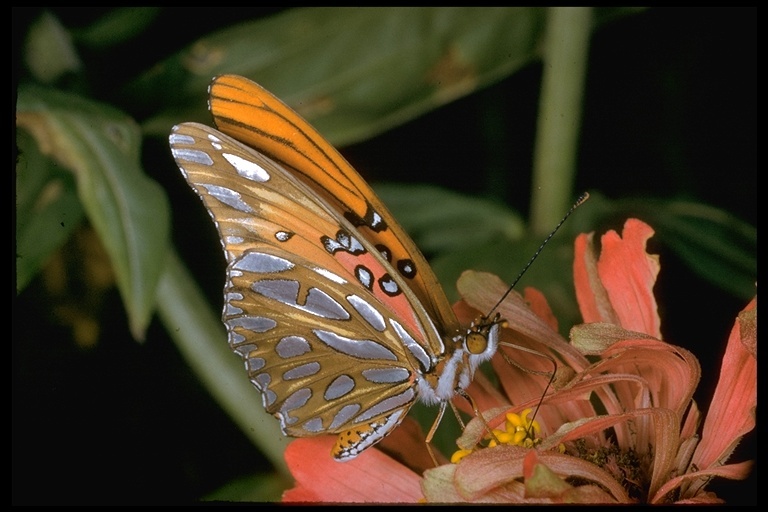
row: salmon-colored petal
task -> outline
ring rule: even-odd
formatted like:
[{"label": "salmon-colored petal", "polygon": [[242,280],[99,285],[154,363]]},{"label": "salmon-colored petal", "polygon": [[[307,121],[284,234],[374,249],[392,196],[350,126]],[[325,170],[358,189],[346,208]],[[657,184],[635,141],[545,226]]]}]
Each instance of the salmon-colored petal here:
[{"label": "salmon-colored petal", "polygon": [[618,500],[596,485],[585,485],[573,486],[568,483],[545,464],[541,462],[536,450],[530,450],[526,455],[524,461],[525,495],[526,499],[537,498],[548,498],[553,503],[583,504],[614,503]]},{"label": "salmon-colored petal", "polygon": [[755,428],[755,419],[757,399],[757,359],[756,354],[757,332],[757,319],[756,298],[754,298],[740,314],[732,329],[722,363],[720,377],[703,426],[701,441],[692,461],[701,469],[705,469],[722,464],[726,461],[743,435]]},{"label": "salmon-colored petal", "polygon": [[524,297],[532,312],[546,323],[553,332],[558,332],[559,328],[559,323],[543,293],[535,288],[531,287],[526,287],[524,290]]},{"label": "salmon-colored petal", "polygon": [[[510,404],[507,399],[488,378],[480,371],[478,371],[466,392],[474,401],[478,409],[482,411]],[[454,398],[453,403],[461,410],[469,414],[474,414],[471,405],[462,397],[458,396]]]},{"label": "salmon-colored petal", "polygon": [[329,455],[336,439],[331,436],[318,437],[297,439],[289,444],[285,452],[285,459],[296,482],[296,487],[283,493],[283,501],[339,502],[364,503],[384,503],[417,502],[423,498],[420,486],[420,476],[375,448],[368,449],[352,460],[345,462],[338,462]]},{"label": "salmon-colored petal", "polygon": [[295,503],[320,503],[324,501],[320,495],[315,492],[314,488],[307,488],[297,484],[296,486],[288,490],[284,491],[282,498],[282,502]]},{"label": "salmon-colored petal", "polygon": [[651,255],[646,252],[646,241],[655,233],[651,227],[636,219],[628,219],[625,223],[621,238],[615,231],[606,232],[601,239],[602,248],[597,267],[600,279],[608,294],[612,306],[619,318],[620,325],[626,329],[646,333],[661,339],[660,320],[658,309],[653,290],[660,267],[658,255]]},{"label": "salmon-colored petal", "polygon": [[750,473],[754,466],[752,461],[735,464],[729,464],[696,472],[690,472],[671,479],[663,485],[649,501],[651,503],[663,503],[669,493],[678,488],[684,489],[677,503],[700,502],[719,503],[723,501],[714,495],[700,490],[714,477],[720,477],[735,480],[745,479]]},{"label": "salmon-colored petal", "polygon": [[449,464],[426,471],[422,486],[427,503],[450,503],[454,504],[463,503],[503,503],[507,504],[524,502],[525,489],[522,483],[513,481],[511,485],[498,487],[488,492],[470,499],[460,494],[456,486],[455,475],[458,465],[454,464]]},{"label": "salmon-colored petal", "polygon": [[583,353],[587,355],[600,355],[614,344],[620,341],[630,339],[653,339],[650,335],[627,330],[618,325],[609,323],[587,323],[573,326],[570,331],[570,337],[571,343],[575,346]]},{"label": "salmon-colored petal", "polygon": [[[409,468],[418,474],[422,474],[424,470],[434,468],[435,464],[430,456],[425,439],[425,435],[417,421],[410,417],[406,417],[398,427],[378,444],[377,448]],[[444,462],[449,462],[440,453],[432,450],[436,457]],[[435,415],[438,409],[435,408]]]},{"label": "salmon-colored petal", "polygon": [[[601,355],[602,361],[593,366],[595,370],[605,372],[634,373],[642,377],[646,382],[651,395],[653,406],[673,409],[681,418],[688,406],[701,377],[701,368],[697,359],[689,350],[652,339],[627,339],[614,344]],[[638,407],[642,404],[632,403],[632,398],[636,393],[636,388],[621,389],[617,386],[616,392],[626,407]],[[622,392],[625,396],[621,397]]]},{"label": "salmon-colored petal", "polygon": [[[497,489],[517,485],[525,475],[525,470],[532,468],[531,459],[527,459],[534,450],[515,446],[502,445],[493,448],[481,450],[467,456],[457,465],[454,480],[458,493],[465,498],[475,500]],[[622,486],[605,471],[591,463],[578,458],[549,451],[539,451],[535,453],[536,461],[547,466],[550,470],[561,477],[569,477],[598,484],[607,489],[610,494],[604,494],[608,501],[619,501],[626,502],[628,498]],[[560,501],[544,496],[540,493],[538,497],[524,495],[522,501],[531,503]],[[555,492],[564,490],[559,485],[549,489]]]},{"label": "salmon-colored petal", "polygon": [[600,280],[597,270],[597,256],[594,245],[594,233],[578,235],[574,244],[574,261],[573,268],[576,297],[584,323],[604,322],[619,325],[619,319],[610,302],[608,294]]}]

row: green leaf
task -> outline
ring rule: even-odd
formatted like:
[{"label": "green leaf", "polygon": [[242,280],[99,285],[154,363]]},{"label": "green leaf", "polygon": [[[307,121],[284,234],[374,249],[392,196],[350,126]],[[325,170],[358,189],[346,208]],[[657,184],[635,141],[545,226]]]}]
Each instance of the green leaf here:
[{"label": "green leaf", "polygon": [[[168,126],[183,121],[210,122],[205,110],[207,86],[213,76],[223,73],[236,73],[257,81],[299,112],[331,142],[341,146],[369,138],[505,77],[536,59],[544,25],[546,9],[525,7],[507,8],[458,8],[310,8],[292,9],[271,17],[241,24],[211,35],[196,42],[183,52],[170,58],[132,84],[126,92],[138,101],[157,101],[155,108],[164,109],[143,125],[148,132],[166,134]],[[605,13],[615,17],[616,9]]]},{"label": "green leaf", "polygon": [[22,291],[36,275],[49,256],[63,244],[83,218],[84,213],[77,196],[76,186],[72,175],[62,170],[51,161],[41,154],[33,138],[23,130],[17,130],[17,143],[19,155],[16,167],[16,264],[17,292]]},{"label": "green leaf", "polygon": [[161,7],[128,7],[114,9],[84,29],[76,30],[74,34],[76,40],[92,47],[105,48],[130,40],[145,30],[157,17],[160,12]]},{"label": "green leaf", "polygon": [[32,75],[38,80],[44,83],[52,83],[63,74],[80,70],[82,65],[69,33],[61,24],[58,19],[46,10],[31,26],[24,45],[25,62]]},{"label": "green leaf", "polygon": [[283,475],[290,475],[282,453],[290,440],[281,433],[280,422],[264,409],[261,395],[247,378],[243,369],[242,359],[232,352],[227,342],[226,331],[221,321],[220,309],[214,312],[176,252],[169,250],[168,259],[158,289],[159,302],[158,314],[188,365],[211,394],[251,441],[272,463],[277,472]]},{"label": "green leaf", "polygon": [[[143,174],[139,159],[141,141],[138,126],[127,116],[109,107],[85,100],[77,96],[34,86],[21,86],[18,93],[17,124],[26,129],[34,136],[41,151],[74,174],[80,202],[109,255],[116,274],[119,289],[128,314],[132,333],[136,339],[142,339],[155,305],[157,284],[165,263],[169,240],[169,210],[166,197],[158,185]],[[41,172],[30,168],[30,172]]]},{"label": "green leaf", "polygon": [[497,239],[517,240],[523,235],[525,227],[522,219],[518,214],[501,205],[486,199],[471,197],[434,186],[428,185],[412,185],[380,184],[375,187],[377,193],[408,232],[419,241],[419,246],[425,253],[437,253],[459,249]]}]

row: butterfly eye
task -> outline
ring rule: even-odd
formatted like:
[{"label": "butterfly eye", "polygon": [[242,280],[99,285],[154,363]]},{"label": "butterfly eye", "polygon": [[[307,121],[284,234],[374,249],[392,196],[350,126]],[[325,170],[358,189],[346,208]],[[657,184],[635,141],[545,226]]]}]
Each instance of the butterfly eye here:
[{"label": "butterfly eye", "polygon": [[467,351],[471,354],[476,355],[482,354],[486,350],[488,343],[487,337],[479,332],[472,332],[467,335],[465,343]]}]

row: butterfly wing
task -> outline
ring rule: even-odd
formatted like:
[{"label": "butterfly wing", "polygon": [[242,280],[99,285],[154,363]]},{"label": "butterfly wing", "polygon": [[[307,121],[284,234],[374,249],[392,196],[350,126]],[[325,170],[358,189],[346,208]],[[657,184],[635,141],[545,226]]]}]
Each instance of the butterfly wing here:
[{"label": "butterfly wing", "polygon": [[[347,161],[305,120],[268,91],[248,79],[234,75],[223,75],[214,79],[210,87],[209,107],[217,126],[221,131],[254,148],[290,169],[292,173],[319,194],[335,209],[343,213],[359,232],[384,254],[436,324],[442,337],[453,337],[460,327],[452,308],[433,272],[420,251],[369,186]],[[436,345],[429,348],[437,354],[441,347]]]},{"label": "butterfly wing", "polygon": [[259,153],[210,127],[188,122],[175,127],[170,139],[173,154],[188,183],[200,196],[217,226],[228,263],[223,318],[231,348],[242,356],[251,381],[261,391],[265,408],[279,418],[286,434],[299,437],[329,433],[341,433],[333,455],[340,459],[350,458],[383,437],[399,424],[417,397],[417,378],[433,369],[434,359],[426,347],[441,344],[438,331],[419,301],[380,252],[351,223],[279,165]]}]

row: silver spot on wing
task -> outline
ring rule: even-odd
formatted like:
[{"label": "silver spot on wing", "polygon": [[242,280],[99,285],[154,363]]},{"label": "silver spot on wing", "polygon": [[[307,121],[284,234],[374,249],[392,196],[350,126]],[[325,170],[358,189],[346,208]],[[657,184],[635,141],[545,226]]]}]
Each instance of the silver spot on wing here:
[{"label": "silver spot on wing", "polygon": [[355,269],[355,274],[359,282],[367,289],[371,290],[373,285],[373,274],[369,269],[362,265],[358,265]]},{"label": "silver spot on wing", "polygon": [[189,162],[201,165],[209,166],[213,165],[213,160],[206,152],[201,150],[188,148],[172,148],[172,156],[178,161],[182,161]]},{"label": "silver spot on wing", "polygon": [[255,344],[249,343],[248,344],[244,344],[232,347],[233,351],[238,354],[244,359],[248,358],[249,354],[253,351],[259,350]]},{"label": "silver spot on wing", "polygon": [[347,300],[362,317],[375,329],[380,332],[384,332],[386,325],[383,315],[368,302],[359,296],[351,295],[347,296]]},{"label": "silver spot on wing", "polygon": [[361,406],[358,404],[354,403],[343,406],[335,416],[329,428],[332,431],[345,423],[360,410]]},{"label": "silver spot on wing", "polygon": [[239,175],[251,181],[258,182],[267,182],[271,177],[268,172],[255,162],[230,153],[222,153],[222,155],[236,170]]},{"label": "silver spot on wing", "polygon": [[277,322],[270,318],[258,316],[240,316],[238,317],[230,318],[225,321],[226,325],[231,329],[239,327],[258,333],[263,333],[268,331],[277,326]]},{"label": "silver spot on wing", "polygon": [[325,319],[346,320],[350,318],[349,314],[340,303],[318,288],[310,288],[307,293],[305,304],[301,305],[297,302],[300,283],[294,280],[273,279],[275,280],[262,280],[254,282],[251,286],[252,290],[264,296],[278,301],[284,304],[298,309]]},{"label": "silver spot on wing", "polygon": [[174,132],[169,137],[169,141],[171,145],[194,145],[195,141],[194,137],[188,135],[175,133],[175,130],[179,129],[178,125],[173,127]]},{"label": "silver spot on wing", "polygon": [[311,347],[307,340],[299,336],[286,336],[279,341],[275,347],[275,351],[281,358],[285,359],[302,355],[311,351]]},{"label": "silver spot on wing", "polygon": [[384,346],[372,340],[347,338],[331,331],[326,331],[318,329],[314,329],[313,331],[320,341],[332,348],[347,355],[364,359],[382,359],[396,361],[398,360],[397,355]]},{"label": "silver spot on wing", "polygon": [[324,397],[327,400],[331,400],[339,398],[345,395],[354,389],[355,385],[354,380],[346,374],[342,374],[332,381],[325,390]]},{"label": "silver spot on wing", "polygon": [[231,268],[237,270],[241,270],[258,273],[276,273],[286,271],[292,269],[295,265],[289,260],[270,254],[258,252],[247,252],[232,264]]},{"label": "silver spot on wing", "polygon": [[293,237],[294,233],[286,231],[278,231],[275,233],[275,237],[278,241],[283,242],[285,242],[289,240],[289,239]]},{"label": "silver spot on wing", "polygon": [[379,402],[375,405],[367,409],[354,420],[357,423],[367,421],[379,415],[391,410],[401,408],[412,402],[415,398],[415,392],[413,388],[408,388],[402,393],[385,399]]},{"label": "silver spot on wing", "polygon": [[283,373],[283,380],[293,380],[302,378],[310,376],[318,373],[321,368],[319,362],[313,361],[292,368]]},{"label": "silver spot on wing", "polygon": [[390,319],[390,323],[393,327],[406,348],[412,353],[421,364],[423,371],[430,371],[432,364],[431,359],[423,347],[415,340],[410,335],[398,322],[393,319]]},{"label": "silver spot on wing", "polygon": [[375,383],[399,383],[406,382],[410,378],[411,372],[405,368],[399,367],[392,367],[390,368],[372,368],[366,369],[361,372],[364,378],[370,382]]},{"label": "silver spot on wing", "polygon": [[316,417],[306,421],[303,425],[304,430],[308,432],[316,433],[324,431],[323,425],[322,418]]},{"label": "silver spot on wing", "polygon": [[254,357],[246,360],[246,370],[250,373],[257,371],[261,369],[265,366],[266,362],[263,358],[259,357]]},{"label": "silver spot on wing", "polygon": [[228,188],[216,185],[208,184],[200,184],[201,187],[205,188],[210,195],[218,200],[222,203],[244,213],[254,213],[254,210],[244,201],[239,193]]},{"label": "silver spot on wing", "polygon": [[280,412],[286,425],[290,425],[297,422],[298,418],[289,415],[290,412],[305,405],[308,402],[312,395],[311,389],[307,388],[300,388],[286,398],[280,408]]}]

